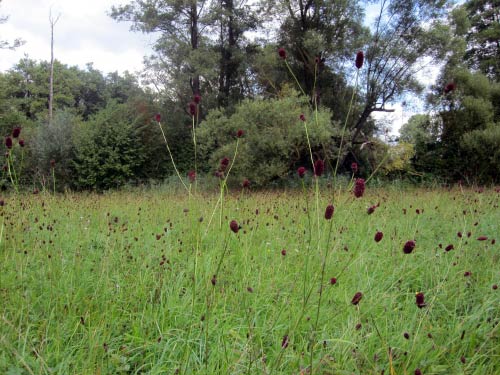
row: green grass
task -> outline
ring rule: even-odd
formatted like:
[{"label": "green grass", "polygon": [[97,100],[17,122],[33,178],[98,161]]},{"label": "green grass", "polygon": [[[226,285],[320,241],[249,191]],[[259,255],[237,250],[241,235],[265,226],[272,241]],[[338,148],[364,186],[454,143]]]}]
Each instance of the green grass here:
[{"label": "green grass", "polygon": [[[360,200],[347,193],[339,198],[333,218],[331,240],[327,242],[330,223],[323,218],[325,208],[330,203],[326,190],[320,196],[320,232],[317,228],[315,195],[308,196],[311,219],[311,233],[304,195],[295,192],[231,193],[225,201],[222,228],[218,212],[210,219],[218,197],[209,195],[191,198],[157,191],[121,192],[99,195],[25,195],[8,197],[2,211],[2,232],[0,250],[0,374],[290,374],[309,373],[320,374],[411,374],[419,367],[423,374],[500,374],[500,291],[492,288],[500,282],[499,251],[500,195],[494,191],[369,189]],[[405,241],[416,239],[416,250],[406,255],[402,250]],[[424,292],[427,306],[419,309],[415,302],[415,292]],[[321,266],[328,247],[329,253],[325,268],[325,282],[320,286]],[[236,235],[229,229],[229,222],[234,219],[243,227]],[[318,323],[314,331],[320,288],[324,287]],[[357,291],[364,293],[358,306],[350,304]],[[377,229],[385,234],[378,244],[373,239]],[[380,201],[380,206],[369,216],[365,210]],[[488,241],[477,241],[478,236],[488,236]],[[448,252],[443,249],[451,243],[455,248]],[[282,347],[286,335],[289,345]]]}]

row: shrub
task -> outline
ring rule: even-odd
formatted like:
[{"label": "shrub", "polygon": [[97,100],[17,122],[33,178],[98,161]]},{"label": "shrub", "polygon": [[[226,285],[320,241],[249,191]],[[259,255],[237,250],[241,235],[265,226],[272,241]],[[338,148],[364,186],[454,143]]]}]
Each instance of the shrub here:
[{"label": "shrub", "polygon": [[238,153],[231,175],[234,181],[241,182],[243,178],[248,178],[255,185],[261,186],[270,182],[284,178],[290,173],[294,173],[298,164],[304,164],[310,172],[312,169],[304,127],[304,122],[300,120],[300,115],[304,114],[307,123],[312,148],[315,158],[328,158],[336,154],[332,147],[332,137],[339,132],[338,128],[334,128],[330,120],[331,114],[323,108],[318,111],[316,123],[314,115],[305,101],[295,95],[279,99],[245,101],[235,107],[235,112],[229,117],[219,110],[211,111],[197,130],[197,136],[201,158],[215,171],[220,160],[224,157],[232,158],[235,150],[237,132],[241,129],[245,135],[240,141]]},{"label": "shrub", "polygon": [[73,168],[75,176],[73,186],[78,189],[91,188],[101,190],[118,187],[123,185],[131,180],[139,173],[144,161],[143,145],[137,129],[140,118],[132,108],[124,104],[110,103],[107,107],[96,114],[88,123],[82,124],[79,132],[75,133],[75,158],[73,162]]}]

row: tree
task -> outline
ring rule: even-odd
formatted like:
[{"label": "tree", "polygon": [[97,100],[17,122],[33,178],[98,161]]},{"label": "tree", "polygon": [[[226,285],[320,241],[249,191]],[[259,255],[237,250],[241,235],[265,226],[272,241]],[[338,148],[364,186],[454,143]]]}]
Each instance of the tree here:
[{"label": "tree", "polygon": [[109,103],[107,107],[93,117],[90,122],[83,124],[81,129],[75,135],[75,156],[73,162],[74,187],[81,189],[87,188],[102,190],[119,187],[132,180],[138,175],[144,161],[143,146],[137,127],[142,122],[141,117],[131,108],[123,104]]},{"label": "tree", "polygon": [[322,76],[335,71],[342,71],[345,63],[364,43],[368,35],[368,31],[362,24],[363,11],[358,1],[330,0],[279,0],[277,4],[278,13],[285,15],[284,20],[279,29],[279,46],[284,47],[287,51],[292,68],[309,98],[319,103],[319,99],[333,87],[326,85]]},{"label": "tree", "polygon": [[300,166],[304,166],[312,171],[311,160],[304,130],[304,125],[299,116],[304,113],[305,120],[309,119],[309,133],[314,160],[333,156],[325,154],[325,150],[332,150],[331,140],[333,135],[338,133],[338,128],[334,128],[330,120],[331,114],[328,110],[320,110],[318,114],[318,122],[311,121],[314,115],[305,97],[298,97],[297,93],[292,90],[281,99],[262,99],[246,100],[236,107],[234,113],[228,116],[219,110],[212,110],[197,130],[197,136],[201,156],[208,168],[207,172],[215,172],[221,159],[225,157],[233,158],[235,150],[238,130],[242,130],[245,134],[240,138],[238,151],[231,173],[231,179],[233,183],[240,183],[247,177],[255,186],[261,186],[286,178]]},{"label": "tree", "polygon": [[50,25],[51,31],[51,51],[50,70],[49,93],[49,124],[51,124],[53,119],[53,90],[54,68],[54,28],[60,17],[59,14],[55,19],[52,17],[52,13],[50,13],[49,18]]},{"label": "tree", "polygon": [[446,10],[447,0],[410,0],[406,1],[390,0],[382,0],[379,15],[376,19],[373,32],[366,48],[366,63],[361,76],[364,82],[360,108],[360,112],[351,128],[351,140],[355,141],[363,131],[371,114],[378,111],[391,112],[385,106],[409,92],[420,92],[422,88],[417,79],[417,72],[430,63],[436,63],[442,60],[446,52],[447,40],[447,29],[438,19]]},{"label": "tree", "polygon": [[[194,94],[200,94],[201,86],[200,77],[204,71],[199,51],[201,49],[208,53],[207,42],[201,33],[209,26],[211,21],[208,16],[210,11],[209,0],[195,0],[185,2],[173,0],[135,0],[127,4],[112,8],[111,17],[118,21],[133,22],[132,30],[148,33],[161,33],[154,46],[157,55],[149,58],[148,67],[162,67],[161,78],[169,80],[178,77],[182,77],[182,86],[175,88],[170,94],[183,99]],[[185,90],[188,84],[191,91],[188,95]],[[164,83],[165,88],[169,87],[166,81],[159,83]]]},{"label": "tree", "polygon": [[469,26],[466,36],[467,44],[467,49],[464,56],[467,63],[470,68],[480,71],[493,80],[500,81],[500,2],[497,0],[471,0],[466,2],[463,6],[468,18]]}]

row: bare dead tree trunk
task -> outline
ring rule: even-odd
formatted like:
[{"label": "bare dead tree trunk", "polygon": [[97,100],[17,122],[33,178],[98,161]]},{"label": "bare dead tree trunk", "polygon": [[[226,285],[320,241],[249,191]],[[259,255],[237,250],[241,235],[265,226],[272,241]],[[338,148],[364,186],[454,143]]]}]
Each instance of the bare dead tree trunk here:
[{"label": "bare dead tree trunk", "polygon": [[52,11],[49,15],[49,19],[51,30],[51,52],[50,69],[49,92],[49,125],[51,125],[53,120],[53,87],[54,65],[54,27],[60,18],[60,14],[54,19],[52,16]]}]

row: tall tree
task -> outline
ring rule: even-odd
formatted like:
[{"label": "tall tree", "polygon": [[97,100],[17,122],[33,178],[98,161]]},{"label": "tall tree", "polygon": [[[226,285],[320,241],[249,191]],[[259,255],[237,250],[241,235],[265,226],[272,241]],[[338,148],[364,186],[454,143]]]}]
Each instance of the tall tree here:
[{"label": "tall tree", "polygon": [[386,105],[396,100],[406,93],[411,92],[420,92],[422,88],[418,81],[417,73],[427,65],[441,62],[446,53],[447,38],[446,27],[442,25],[439,18],[447,11],[447,0],[381,0],[380,5],[380,10],[373,27],[372,35],[366,49],[366,63],[362,75],[364,85],[362,92],[360,112],[351,128],[352,132],[351,140],[355,141],[368,123],[368,119],[373,112],[388,112]]},{"label": "tall tree", "polygon": [[[156,55],[149,58],[149,66],[155,68],[161,67],[162,72],[155,78],[161,78],[161,83],[168,92],[169,81],[180,77],[184,80],[182,88],[177,88],[169,94],[185,99],[185,97],[200,93],[202,72],[199,49],[204,48],[203,33],[211,21],[208,17],[210,10],[209,0],[191,0],[187,1],[173,0],[133,0],[129,4],[112,7],[111,17],[118,21],[132,22],[132,30],[160,34],[154,45]],[[190,93],[185,93],[188,86]]]},{"label": "tall tree", "polygon": [[496,0],[470,0],[463,5],[469,21],[469,29],[466,36],[467,44],[467,49],[465,55],[465,59],[470,67],[483,73],[493,80],[500,81],[500,1]]},{"label": "tall tree", "polygon": [[53,94],[54,71],[54,28],[60,17],[60,14],[54,19],[50,11],[49,18],[51,33],[51,52],[50,69],[49,92],[49,125],[52,124],[53,116],[53,98],[54,92]]},{"label": "tall tree", "polygon": [[313,99],[319,99],[323,91],[330,89],[323,79],[317,79],[319,72],[326,73],[335,71],[344,73],[345,61],[363,45],[368,35],[367,30],[362,24],[364,13],[359,1],[331,0],[278,0],[277,5],[278,14],[284,15],[284,21],[280,26],[278,39],[279,45],[287,50],[292,67],[305,91]]},{"label": "tall tree", "polygon": [[219,25],[219,40],[216,47],[219,51],[219,86],[218,90],[217,103],[219,107],[226,107],[236,104],[239,100],[243,99],[244,94],[250,90],[245,84],[247,76],[248,62],[251,55],[255,53],[255,48],[250,45],[244,34],[246,31],[255,30],[259,22],[256,14],[250,7],[245,5],[245,1],[235,4],[235,0],[220,0],[218,11],[214,14],[217,16]]}]

